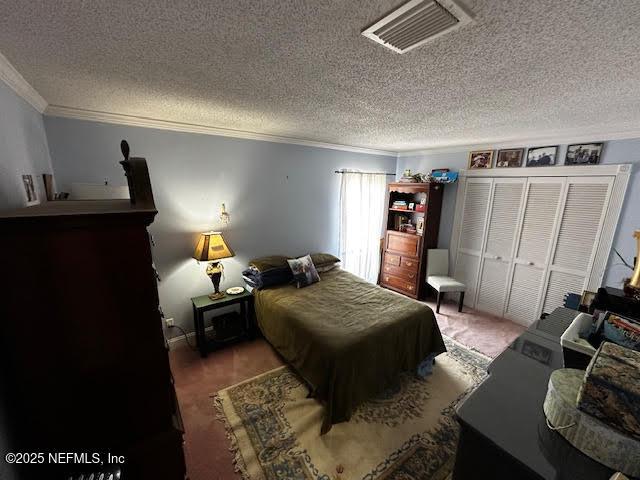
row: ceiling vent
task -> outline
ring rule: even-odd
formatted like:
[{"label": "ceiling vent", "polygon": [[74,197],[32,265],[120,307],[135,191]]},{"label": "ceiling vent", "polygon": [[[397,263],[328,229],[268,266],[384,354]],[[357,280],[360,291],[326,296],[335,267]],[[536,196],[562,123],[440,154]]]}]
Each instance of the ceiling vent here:
[{"label": "ceiling vent", "polygon": [[362,32],[363,35],[398,53],[404,53],[446,33],[467,24],[472,21],[471,16],[460,6],[449,0],[411,0],[392,12]]}]

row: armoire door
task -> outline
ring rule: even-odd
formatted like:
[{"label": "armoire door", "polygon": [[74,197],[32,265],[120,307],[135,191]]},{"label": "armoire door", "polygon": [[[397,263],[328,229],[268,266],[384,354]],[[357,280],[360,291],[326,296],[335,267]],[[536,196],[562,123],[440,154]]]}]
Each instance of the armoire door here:
[{"label": "armoire door", "polygon": [[557,227],[557,219],[562,203],[566,179],[562,177],[534,177],[528,179],[523,211],[518,230],[509,290],[504,316],[527,327],[539,318],[539,307],[546,276],[548,260],[550,257]]},{"label": "armoire door", "polygon": [[461,229],[454,273],[453,277],[466,285],[465,305],[474,307],[477,283],[486,228],[493,178],[468,178],[465,187]]},{"label": "armoire door", "polygon": [[564,200],[558,229],[549,263],[544,300],[538,310],[538,314],[552,312],[555,308],[563,305],[565,296],[568,292],[581,294],[585,288],[592,266],[613,185],[614,177],[604,176],[602,177],[571,177],[567,178]]},{"label": "armoire door", "polygon": [[479,310],[487,312],[500,316],[504,314],[506,295],[509,289],[511,269],[514,255],[516,235],[526,186],[526,178],[495,178],[493,183],[491,196],[489,218],[481,263],[475,307]]}]

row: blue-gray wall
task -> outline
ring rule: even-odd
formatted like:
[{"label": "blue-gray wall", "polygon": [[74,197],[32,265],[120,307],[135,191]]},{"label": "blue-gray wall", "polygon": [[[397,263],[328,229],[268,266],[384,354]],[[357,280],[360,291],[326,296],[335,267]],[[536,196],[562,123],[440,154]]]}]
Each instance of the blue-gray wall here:
[{"label": "blue-gray wall", "polygon": [[38,188],[38,199],[44,201],[44,190],[42,180],[42,173],[52,173],[46,137],[44,129],[42,115],[23,99],[15,94],[4,82],[0,81],[0,209],[20,207],[25,206],[26,196],[22,181],[22,174],[32,174]]},{"label": "blue-gray wall", "polygon": [[[211,292],[211,283],[204,273],[205,264],[198,265],[191,257],[199,232],[220,228],[237,257],[223,261],[225,268],[224,288],[242,284],[240,274],[250,258],[270,254],[296,255],[316,251],[338,253],[339,198],[340,176],[333,171],[340,168],[356,168],[366,171],[395,172],[396,157],[369,155],[328,149],[116,125],[46,116],[45,123],[58,189],[67,192],[72,182],[102,182],[106,179],[113,185],[127,184],[118,161],[122,158],[118,147],[122,138],[129,141],[133,156],[147,157],[158,215],[151,229],[156,243],[155,258],[162,281],[159,287],[161,302],[166,316],[175,318],[177,324],[192,331],[191,297]],[[221,226],[218,221],[220,204],[224,202],[231,217],[229,226]]]},{"label": "blue-gray wall", "polygon": [[[631,177],[614,239],[614,247],[631,263],[636,253],[636,244],[632,236],[634,230],[640,228],[640,139],[626,139],[606,142],[601,160],[601,164],[615,164],[630,163],[635,164],[632,168]],[[456,171],[467,168],[469,149],[456,152],[429,154],[424,154],[398,158],[396,174],[401,175],[405,169],[410,169],[414,172],[428,173],[435,168],[449,168]],[[442,217],[440,226],[439,243],[439,248],[449,248],[452,231],[457,184],[445,186]],[[606,285],[621,288],[623,276],[629,276],[630,270],[621,266],[619,261],[612,251],[603,282]],[[558,153],[559,164],[563,164],[568,144],[561,144]]]},{"label": "blue-gray wall", "polygon": [[[0,209],[21,207],[25,205],[26,195],[22,181],[22,174],[32,174],[38,188],[38,198],[44,200],[44,191],[41,174],[46,173],[52,173],[42,115],[0,80]],[[7,420],[3,412],[2,398],[0,398],[0,454],[3,459],[5,453],[11,450],[9,440],[6,436],[7,430],[6,426]],[[0,478],[10,480],[17,477],[13,467],[4,461],[0,461]],[[2,378],[0,378],[0,397],[4,387]]]}]

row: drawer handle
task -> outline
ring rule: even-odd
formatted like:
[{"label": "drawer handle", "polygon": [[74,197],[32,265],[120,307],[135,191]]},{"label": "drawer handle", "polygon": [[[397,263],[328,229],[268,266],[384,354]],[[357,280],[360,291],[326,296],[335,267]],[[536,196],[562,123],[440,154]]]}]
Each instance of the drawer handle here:
[{"label": "drawer handle", "polygon": [[528,264],[526,265],[533,266],[535,265],[534,262],[530,262],[532,261],[526,263]]},{"label": "drawer handle", "polygon": [[411,274],[410,273],[409,278],[414,278],[415,276],[415,274]]},{"label": "drawer handle", "polygon": [[407,266],[411,267],[412,265],[413,267],[413,262],[405,262]]}]

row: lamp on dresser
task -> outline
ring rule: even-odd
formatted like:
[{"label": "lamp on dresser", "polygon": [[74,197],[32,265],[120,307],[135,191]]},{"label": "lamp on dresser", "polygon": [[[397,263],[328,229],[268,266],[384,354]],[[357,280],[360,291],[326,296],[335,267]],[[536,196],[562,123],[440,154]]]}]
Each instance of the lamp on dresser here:
[{"label": "lamp on dresser", "polygon": [[219,260],[236,256],[225,241],[221,232],[206,232],[201,234],[193,256],[198,262],[203,261],[210,262],[207,268],[206,273],[211,280],[214,287],[214,293],[210,294],[209,299],[214,300],[219,299],[225,296],[225,293],[219,291],[220,282],[223,271],[223,265]]}]

